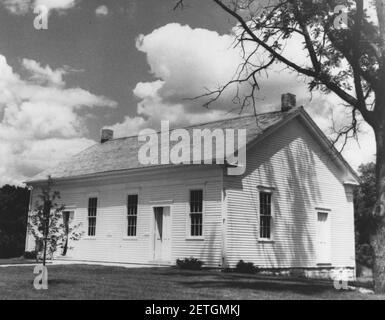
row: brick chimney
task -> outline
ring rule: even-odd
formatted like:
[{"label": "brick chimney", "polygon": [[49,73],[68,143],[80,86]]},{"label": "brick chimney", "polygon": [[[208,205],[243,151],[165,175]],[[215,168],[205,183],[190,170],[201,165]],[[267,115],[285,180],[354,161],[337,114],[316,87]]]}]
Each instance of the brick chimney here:
[{"label": "brick chimney", "polygon": [[102,129],[101,134],[101,143],[104,143],[108,141],[113,139],[113,130],[109,129]]},{"label": "brick chimney", "polygon": [[282,112],[286,112],[296,107],[296,95],[289,93],[285,93],[287,94],[282,94],[281,99],[281,110]]}]

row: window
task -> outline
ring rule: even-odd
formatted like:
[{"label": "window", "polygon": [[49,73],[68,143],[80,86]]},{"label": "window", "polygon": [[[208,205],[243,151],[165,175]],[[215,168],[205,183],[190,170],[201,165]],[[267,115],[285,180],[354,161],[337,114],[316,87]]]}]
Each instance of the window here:
[{"label": "window", "polygon": [[203,223],[203,190],[191,190],[190,193],[190,234],[192,237],[196,237],[204,235],[203,234],[203,227],[202,229]]},{"label": "window", "polygon": [[127,236],[132,237],[136,236],[137,230],[137,217],[138,199],[138,195],[128,195],[127,206],[127,223],[128,221],[127,230]]},{"label": "window", "polygon": [[89,198],[88,209],[88,236],[95,236],[96,234],[96,225],[97,205],[97,198]]},{"label": "window", "polygon": [[271,205],[272,194],[268,192],[260,192],[260,238],[263,239],[271,239],[272,219],[272,203]]}]

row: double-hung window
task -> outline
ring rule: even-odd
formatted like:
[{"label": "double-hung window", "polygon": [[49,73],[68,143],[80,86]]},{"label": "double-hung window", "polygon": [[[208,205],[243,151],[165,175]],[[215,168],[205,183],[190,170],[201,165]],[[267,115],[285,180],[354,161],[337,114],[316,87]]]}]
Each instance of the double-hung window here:
[{"label": "double-hung window", "polygon": [[203,234],[203,190],[199,189],[201,190],[190,190],[190,214],[189,212],[190,218],[190,236],[193,237],[201,237]]},{"label": "double-hung window", "polygon": [[136,194],[134,195],[128,195],[127,202],[127,236],[130,237],[135,237],[137,234],[137,223],[138,203],[138,195]]},{"label": "double-hung window", "polygon": [[96,234],[96,228],[97,208],[97,198],[89,198],[88,205],[88,236],[95,236]]},{"label": "double-hung window", "polygon": [[261,191],[259,195],[260,211],[260,239],[267,240],[271,240],[272,238],[272,193],[268,192],[265,192]]}]

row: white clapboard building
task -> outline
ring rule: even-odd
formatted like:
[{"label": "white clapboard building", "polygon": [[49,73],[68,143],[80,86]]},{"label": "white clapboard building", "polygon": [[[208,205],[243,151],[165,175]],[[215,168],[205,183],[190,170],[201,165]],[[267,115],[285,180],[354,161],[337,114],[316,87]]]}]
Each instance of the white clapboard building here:
[{"label": "white clapboard building", "polygon": [[[226,169],[230,164],[143,165],[138,160],[138,152],[141,144],[136,137],[114,139],[105,132],[102,141],[76,155],[52,169],[47,170],[27,182],[33,188],[31,204],[33,204],[41,186],[47,183],[47,177],[51,176],[54,182],[54,189],[59,191],[66,207],[64,215],[70,216],[69,223],[80,224],[84,233],[80,240],[70,244],[71,249],[63,256],[59,254],[57,258],[82,261],[149,264],[174,264],[177,258],[194,257],[204,261],[206,267],[234,267],[240,259],[262,268],[280,270],[302,270],[311,275],[339,268],[354,270],[355,262],[353,191],[358,182],[357,176],[302,107],[292,106],[284,94],[282,110],[253,116],[246,116],[203,124],[187,128],[214,129],[247,129],[247,151],[246,172],[241,175],[229,175]],[[33,250],[35,240],[29,235],[26,242],[27,251]]]}]

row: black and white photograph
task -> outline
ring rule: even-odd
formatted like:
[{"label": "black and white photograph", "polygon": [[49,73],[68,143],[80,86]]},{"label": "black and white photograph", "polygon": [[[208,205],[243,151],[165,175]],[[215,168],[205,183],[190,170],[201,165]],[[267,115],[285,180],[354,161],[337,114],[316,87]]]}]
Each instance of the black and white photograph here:
[{"label": "black and white photograph", "polygon": [[125,300],[142,302],[131,309],[146,319],[243,318],[251,300],[385,300],[385,0],[0,0],[0,300]]}]

